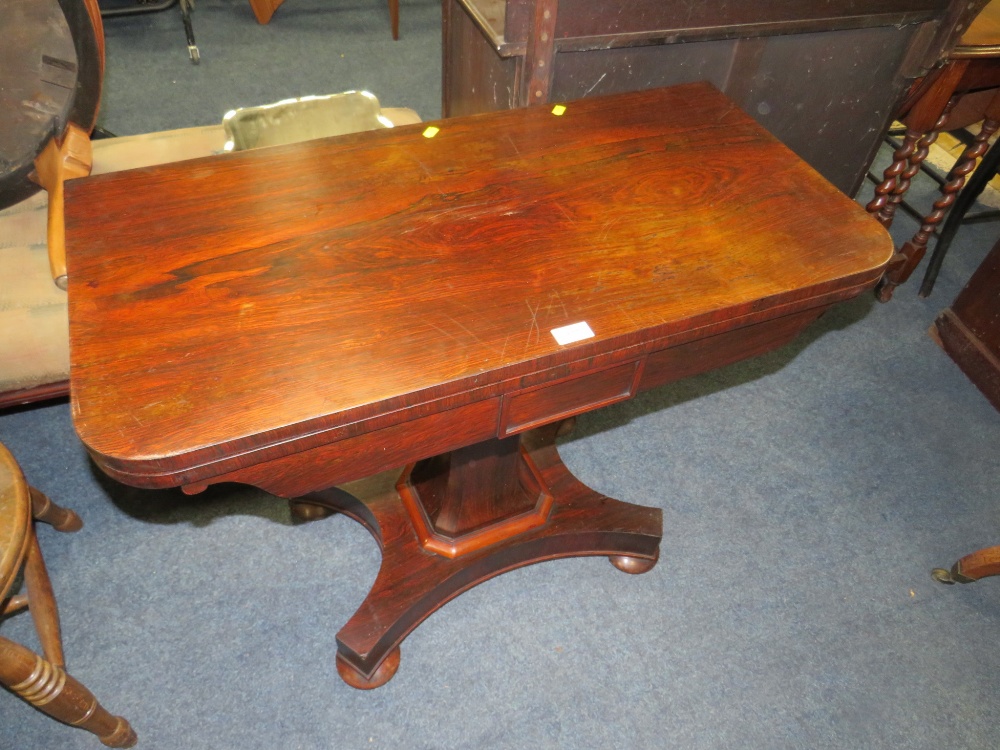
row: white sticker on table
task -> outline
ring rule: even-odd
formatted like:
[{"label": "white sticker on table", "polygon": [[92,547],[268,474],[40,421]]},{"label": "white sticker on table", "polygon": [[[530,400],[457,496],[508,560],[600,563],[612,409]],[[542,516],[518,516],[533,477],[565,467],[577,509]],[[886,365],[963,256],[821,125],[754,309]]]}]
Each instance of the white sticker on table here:
[{"label": "white sticker on table", "polygon": [[559,345],[565,345],[579,341],[588,338],[594,337],[594,333],[587,322],[580,322],[550,330]]}]

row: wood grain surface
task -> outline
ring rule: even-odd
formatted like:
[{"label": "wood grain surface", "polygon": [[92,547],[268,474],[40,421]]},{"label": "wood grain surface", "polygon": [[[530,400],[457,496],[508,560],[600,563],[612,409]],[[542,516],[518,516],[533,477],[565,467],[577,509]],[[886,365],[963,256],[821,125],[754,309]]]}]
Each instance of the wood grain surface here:
[{"label": "wood grain surface", "polygon": [[[877,223],[706,83],[571,102],[562,116],[537,108],[440,121],[435,137],[424,137],[425,124],[202,159],[76,180],[66,184],[72,402],[75,427],[99,464],[119,479],[146,486],[186,483],[486,399],[570,375],[633,360],[680,343],[828,305],[874,285],[893,250],[889,237]],[[586,321],[594,337],[561,347],[550,329]]]}]

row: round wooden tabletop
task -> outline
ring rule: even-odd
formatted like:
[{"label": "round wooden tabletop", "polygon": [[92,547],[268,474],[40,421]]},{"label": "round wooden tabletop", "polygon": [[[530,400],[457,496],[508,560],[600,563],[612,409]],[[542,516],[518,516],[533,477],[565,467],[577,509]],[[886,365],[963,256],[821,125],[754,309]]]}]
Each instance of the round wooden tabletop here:
[{"label": "round wooden tabletop", "polygon": [[954,50],[948,57],[952,58],[975,57],[989,57],[1000,56],[1000,0],[993,0],[983,9],[970,25],[968,30],[963,34]]},{"label": "round wooden tabletop", "polygon": [[29,488],[17,463],[7,448],[0,443],[0,602],[4,599],[14,580],[26,551],[29,536],[31,520],[31,506]]}]

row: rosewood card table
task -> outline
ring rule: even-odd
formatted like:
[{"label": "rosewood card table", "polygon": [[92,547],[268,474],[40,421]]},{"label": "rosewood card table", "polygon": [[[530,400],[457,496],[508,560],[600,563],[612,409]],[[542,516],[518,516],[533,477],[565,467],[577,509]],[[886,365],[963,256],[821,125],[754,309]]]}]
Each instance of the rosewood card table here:
[{"label": "rosewood card table", "polygon": [[695,84],[536,108],[488,114],[171,164],[73,181],[67,187],[72,412],[77,431],[99,467],[122,483],[149,488],[182,487],[191,494],[222,480],[248,483],[289,499],[301,519],[340,511],[364,524],[382,547],[383,562],[368,598],[337,636],[337,670],[354,687],[377,687],[394,675],[403,638],[443,603],[492,576],[528,564],[565,556],[603,555],[627,573],[645,572],[658,560],[662,512],[613,500],[585,487],[562,465],[553,442],[562,421],[659,385],[773,349],[788,341],[830,306],[875,285],[894,248],[884,229],[708,84]]}]

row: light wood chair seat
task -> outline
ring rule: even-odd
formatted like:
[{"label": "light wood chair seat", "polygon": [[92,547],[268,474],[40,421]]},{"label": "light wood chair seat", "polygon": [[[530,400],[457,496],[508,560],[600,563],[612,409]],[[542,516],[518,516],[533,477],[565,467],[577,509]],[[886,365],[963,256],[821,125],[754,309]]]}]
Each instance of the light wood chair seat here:
[{"label": "light wood chair seat", "polygon": [[[51,585],[34,528],[34,521],[42,521],[63,532],[78,531],[83,525],[77,513],[57,506],[42,493],[28,485],[18,465],[8,450],[0,443],[0,618],[27,608],[31,613],[42,649],[42,656],[8,639],[0,636],[0,684],[51,717],[92,732],[108,747],[132,747],[137,737],[126,719],[109,714],[84,685],[65,672],[58,613]],[[18,575],[22,572],[27,594],[8,596]]]}]

